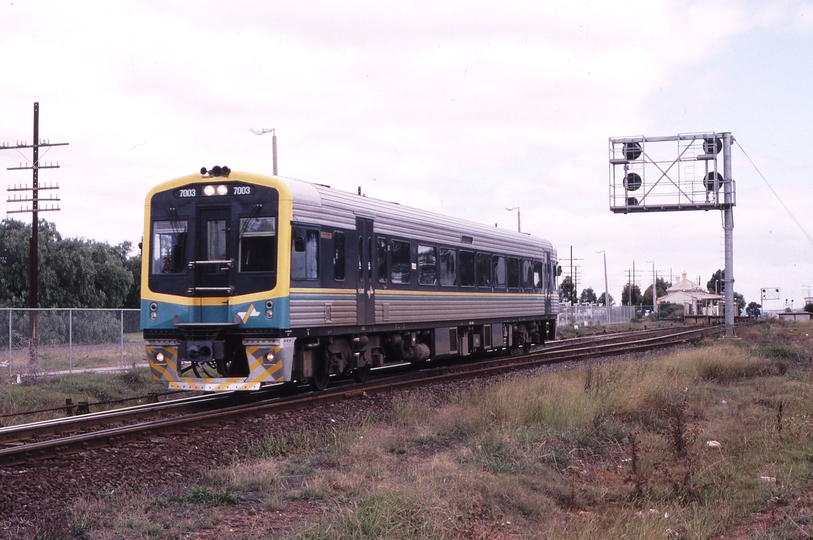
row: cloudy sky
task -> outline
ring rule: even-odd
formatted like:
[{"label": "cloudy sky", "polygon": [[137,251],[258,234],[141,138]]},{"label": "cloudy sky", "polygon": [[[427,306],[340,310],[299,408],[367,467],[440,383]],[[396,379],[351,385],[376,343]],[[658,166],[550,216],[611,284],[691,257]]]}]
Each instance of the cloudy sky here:
[{"label": "cloudy sky", "polygon": [[[0,142],[32,141],[33,102],[40,102],[40,138],[71,144],[41,152],[42,162],[58,162],[61,168],[40,172],[40,183],[59,183],[60,212],[42,213],[63,235],[113,243],[141,241],[144,194],[156,183],[220,164],[236,170],[271,173],[271,137],[252,135],[250,128],[276,128],[280,174],[374,197],[507,228],[515,228],[519,205],[523,231],[552,240],[563,258],[576,258],[579,288],[604,289],[603,250],[607,256],[610,294],[618,300],[634,263],[638,282],[651,283],[653,263],[658,274],[706,282],[724,262],[720,211],[617,215],[609,211],[608,138],[623,136],[663,136],[710,131],[734,134],[733,173],[736,183],[734,246],[735,289],[749,301],[759,301],[761,287],[780,287],[781,300],[766,303],[767,308],[782,309],[786,298],[799,308],[813,283],[813,245],[804,231],[813,232],[811,176],[813,135],[813,3],[789,1],[510,2],[390,2],[132,1],[83,2],[0,0]],[[13,171],[31,152],[0,151],[0,187],[31,183],[31,171]],[[0,212],[20,208],[1,199]],[[28,221],[31,214],[8,214]]]}]

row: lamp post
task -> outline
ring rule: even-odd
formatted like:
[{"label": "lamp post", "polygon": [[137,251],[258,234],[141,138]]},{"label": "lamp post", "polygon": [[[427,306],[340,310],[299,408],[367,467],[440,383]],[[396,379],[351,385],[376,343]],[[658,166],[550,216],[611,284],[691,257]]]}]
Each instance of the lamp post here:
[{"label": "lamp post", "polygon": [[605,286],[605,306],[607,323],[609,326],[611,317],[610,316],[610,302],[608,290],[608,278],[606,256],[606,252],[604,250],[595,252],[603,254],[604,262]]},{"label": "lamp post", "polygon": [[520,208],[518,205],[517,207],[507,208],[508,207],[504,208],[508,211],[512,211],[516,210],[517,212],[517,222],[518,232],[521,232],[521,227]]},{"label": "lamp post", "polygon": [[272,149],[273,171],[273,175],[276,176],[277,174],[277,144],[276,139],[275,128],[251,128],[251,132],[257,135],[262,135],[266,133],[272,133]]}]

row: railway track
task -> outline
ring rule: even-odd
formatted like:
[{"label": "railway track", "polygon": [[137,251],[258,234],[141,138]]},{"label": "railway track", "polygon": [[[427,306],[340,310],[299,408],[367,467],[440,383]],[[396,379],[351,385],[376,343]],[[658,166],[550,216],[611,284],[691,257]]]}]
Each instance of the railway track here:
[{"label": "railway track", "polygon": [[489,376],[561,362],[645,352],[691,342],[722,333],[722,327],[697,327],[628,333],[593,336],[552,343],[528,354],[508,357],[485,358],[476,362],[438,364],[431,361],[423,370],[381,369],[366,384],[351,384],[347,381],[336,381],[324,392],[291,395],[292,388],[277,389],[275,393],[239,393],[211,394],[72,417],[0,428],[0,468],[53,459],[64,459],[75,453],[201,429],[234,421],[241,418],[254,418],[281,412],[310,408],[355,398],[364,395],[383,393],[425,385]]}]

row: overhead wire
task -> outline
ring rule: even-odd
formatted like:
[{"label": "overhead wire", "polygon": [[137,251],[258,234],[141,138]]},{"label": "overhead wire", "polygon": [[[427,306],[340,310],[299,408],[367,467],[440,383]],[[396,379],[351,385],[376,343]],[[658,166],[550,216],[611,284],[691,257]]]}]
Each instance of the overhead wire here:
[{"label": "overhead wire", "polygon": [[788,214],[812,245],[813,245],[813,238],[805,229],[799,221],[785,204],[758,168],[750,157],[745,151],[736,139],[735,142],[742,152],[771,191]]}]

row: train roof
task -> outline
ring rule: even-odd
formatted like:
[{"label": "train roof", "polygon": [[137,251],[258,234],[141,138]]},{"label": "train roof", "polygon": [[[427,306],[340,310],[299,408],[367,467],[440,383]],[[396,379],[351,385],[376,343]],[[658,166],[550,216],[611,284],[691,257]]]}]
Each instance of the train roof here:
[{"label": "train roof", "polygon": [[[551,252],[552,260],[556,261],[556,251],[550,241],[529,234],[498,228],[475,222],[335,189],[328,186],[285,177],[275,177],[246,172],[230,171],[227,177],[220,177],[225,181],[237,181],[266,184],[272,187],[282,183],[290,194],[293,204],[293,221],[347,229],[356,229],[356,217],[374,219],[375,232],[389,236],[421,240],[450,246],[525,256],[542,252]],[[145,201],[147,205],[155,193],[187,184],[211,181],[211,177],[192,174],[159,184],[151,189]],[[288,194],[281,192],[280,197],[285,198]]]},{"label": "train roof", "polygon": [[311,183],[289,178],[281,178],[290,189],[293,200],[294,221],[316,223],[346,228],[355,228],[355,217],[373,218],[377,232],[397,237],[416,238],[453,246],[471,246],[475,249],[527,255],[529,250],[551,252],[555,261],[556,252],[551,243],[544,239],[530,235],[444,215],[374,198],[334,189],[325,185]]}]

